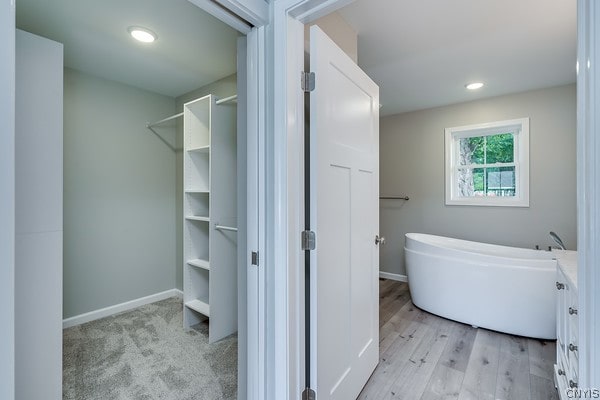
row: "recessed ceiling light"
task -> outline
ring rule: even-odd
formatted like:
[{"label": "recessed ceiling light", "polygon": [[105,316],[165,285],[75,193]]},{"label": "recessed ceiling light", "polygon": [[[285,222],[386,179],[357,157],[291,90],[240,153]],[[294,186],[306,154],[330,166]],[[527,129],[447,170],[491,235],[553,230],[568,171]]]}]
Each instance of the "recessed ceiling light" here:
[{"label": "recessed ceiling light", "polygon": [[480,82],[472,82],[474,83],[470,83],[466,85],[465,84],[466,89],[470,90],[474,90],[479,89],[484,86],[484,83]]},{"label": "recessed ceiling light", "polygon": [[132,26],[128,28],[128,31],[132,37],[141,42],[146,43],[152,43],[157,39],[157,35],[149,29],[137,26]]}]

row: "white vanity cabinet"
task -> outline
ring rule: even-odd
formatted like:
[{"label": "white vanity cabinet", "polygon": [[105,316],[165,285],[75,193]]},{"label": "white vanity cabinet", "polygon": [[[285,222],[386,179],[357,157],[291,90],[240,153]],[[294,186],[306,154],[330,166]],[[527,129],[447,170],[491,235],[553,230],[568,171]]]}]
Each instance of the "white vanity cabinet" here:
[{"label": "white vanity cabinet", "polygon": [[557,294],[557,357],[555,367],[555,381],[561,400],[567,398],[567,389],[578,387],[578,358],[579,354],[578,345],[578,303],[577,280],[577,253],[573,251],[556,251],[558,264],[556,286]]}]

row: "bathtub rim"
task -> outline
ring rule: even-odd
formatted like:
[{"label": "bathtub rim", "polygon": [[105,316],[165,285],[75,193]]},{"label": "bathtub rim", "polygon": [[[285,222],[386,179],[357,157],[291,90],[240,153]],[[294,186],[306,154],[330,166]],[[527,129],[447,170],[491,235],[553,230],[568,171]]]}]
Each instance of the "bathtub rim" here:
[{"label": "bathtub rim", "polygon": [[[485,266],[486,267],[508,268],[523,269],[531,269],[535,270],[544,269],[553,269],[557,267],[556,259],[547,259],[543,260],[511,258],[485,255],[488,257],[493,258],[500,258],[508,260],[523,260],[528,262],[541,263],[545,265],[525,265],[501,264],[488,262],[474,261],[463,258],[437,254],[427,253],[408,248],[405,245],[404,249],[405,253],[412,253],[442,259],[447,259],[455,261],[459,261],[464,264]],[[479,253],[463,252],[466,254],[477,254]],[[410,277],[407,273],[407,276],[410,280]]]},{"label": "bathtub rim", "polygon": [[[490,243],[479,242],[463,239],[454,238],[446,236],[436,235],[424,233],[410,232],[405,234],[405,244],[404,248],[405,252],[408,248],[407,244],[409,240],[429,246],[433,248],[442,249],[463,254],[474,254],[482,257],[499,258],[509,260],[521,260],[529,262],[539,262],[556,261],[556,255],[550,251],[530,249],[526,248],[509,246]],[[482,245],[486,247],[494,247],[502,249],[514,249],[527,251],[533,254],[538,254],[535,252],[544,252],[539,254],[547,255],[547,258],[537,257],[528,258],[516,256],[510,256],[480,252],[462,249],[437,243],[433,243],[428,241],[419,240],[414,236],[436,238]]]}]

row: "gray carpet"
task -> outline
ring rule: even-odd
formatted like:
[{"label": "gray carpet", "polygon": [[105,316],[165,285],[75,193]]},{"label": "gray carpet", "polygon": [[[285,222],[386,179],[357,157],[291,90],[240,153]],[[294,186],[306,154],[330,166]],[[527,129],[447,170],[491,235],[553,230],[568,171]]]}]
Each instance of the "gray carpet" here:
[{"label": "gray carpet", "polygon": [[197,325],[193,331],[185,332],[182,326],[182,303],[180,299],[172,298],[145,306],[134,310],[63,330],[63,399],[91,400],[95,399],[144,400],[158,399],[213,400],[234,400],[237,395],[237,337],[233,335],[216,343],[208,345],[208,321]]}]

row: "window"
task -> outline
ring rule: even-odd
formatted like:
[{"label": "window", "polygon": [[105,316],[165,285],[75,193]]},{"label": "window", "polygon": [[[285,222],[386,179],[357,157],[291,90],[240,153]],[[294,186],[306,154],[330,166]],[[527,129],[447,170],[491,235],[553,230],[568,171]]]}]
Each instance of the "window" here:
[{"label": "window", "polygon": [[508,206],[529,207],[529,118],[518,119],[482,124],[450,128],[445,128],[446,166],[446,205]]}]

